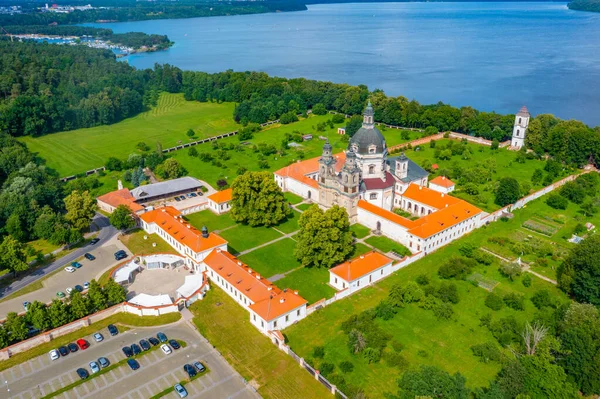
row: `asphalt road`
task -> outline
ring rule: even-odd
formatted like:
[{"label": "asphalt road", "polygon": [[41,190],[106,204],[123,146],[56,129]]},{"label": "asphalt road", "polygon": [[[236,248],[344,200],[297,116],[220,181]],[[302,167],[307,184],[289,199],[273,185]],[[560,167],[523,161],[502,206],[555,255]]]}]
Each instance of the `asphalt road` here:
[{"label": "asphalt road", "polygon": [[77,249],[61,258],[58,259],[44,267],[36,270],[30,274],[7,286],[0,289],[0,298],[8,295],[44,277],[67,264],[69,264],[91,250],[102,245],[113,238],[119,232],[110,223],[108,218],[97,212],[93,219],[93,223],[100,228],[98,237],[100,240],[96,245],[87,245]]}]

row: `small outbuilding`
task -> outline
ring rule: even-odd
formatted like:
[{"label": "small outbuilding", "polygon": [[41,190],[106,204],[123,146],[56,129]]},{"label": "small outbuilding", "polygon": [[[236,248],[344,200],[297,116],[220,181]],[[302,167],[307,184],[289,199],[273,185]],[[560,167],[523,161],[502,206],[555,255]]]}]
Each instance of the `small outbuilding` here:
[{"label": "small outbuilding", "polygon": [[451,180],[444,176],[437,176],[429,182],[429,188],[433,190],[437,191],[441,193],[447,194],[455,190],[455,183]]},{"label": "small outbuilding", "polygon": [[358,289],[375,282],[391,274],[392,270],[392,259],[391,259],[376,251],[373,251],[336,266],[329,270],[330,274],[330,285],[339,290],[343,290],[348,288],[352,290]]}]

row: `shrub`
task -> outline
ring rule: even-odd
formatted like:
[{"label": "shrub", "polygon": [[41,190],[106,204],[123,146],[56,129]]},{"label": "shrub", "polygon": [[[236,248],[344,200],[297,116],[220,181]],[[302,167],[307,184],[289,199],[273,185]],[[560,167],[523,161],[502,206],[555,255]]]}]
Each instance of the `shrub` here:
[{"label": "shrub", "polygon": [[136,146],[139,150],[143,151],[147,151],[151,148],[144,142],[138,142]]},{"label": "shrub", "polygon": [[442,282],[439,287],[436,291],[435,296],[440,299],[444,302],[449,302],[454,304],[458,303],[460,299],[458,294],[456,285],[452,283]]},{"label": "shrub", "polygon": [[263,159],[258,161],[258,165],[260,169],[267,169],[269,168],[269,164],[268,161]]},{"label": "shrub", "polygon": [[424,286],[429,284],[430,282],[430,280],[428,276],[424,274],[422,274],[418,276],[417,277],[415,280],[419,285]]},{"label": "shrub", "polygon": [[513,282],[515,278],[521,274],[521,267],[516,263],[511,263],[503,262],[500,266],[499,270],[503,275],[507,277]]},{"label": "shrub", "polygon": [[366,361],[370,364],[371,363],[378,363],[381,357],[381,351],[377,349],[368,347],[363,352],[363,356]]},{"label": "shrub", "polygon": [[454,278],[459,279],[466,279],[467,275],[469,274],[476,263],[474,260],[465,258],[453,257],[438,269],[438,274],[441,278],[446,279]]},{"label": "shrub", "polygon": [[525,274],[525,275],[522,280],[522,282],[523,286],[528,287],[530,287],[532,282],[531,276],[529,274]]},{"label": "shrub", "polygon": [[543,289],[534,293],[530,300],[536,308],[541,309],[545,307],[556,307],[556,301],[551,295],[549,291],[545,289]]},{"label": "shrub", "polygon": [[316,103],[312,108],[312,113],[316,115],[323,115],[327,114],[327,111],[323,103]]},{"label": "shrub", "polygon": [[434,314],[438,320],[448,320],[452,317],[454,312],[453,309],[451,305],[447,303],[441,303],[436,306],[433,309]]},{"label": "shrub", "polygon": [[336,124],[342,123],[346,120],[345,119],[344,115],[340,114],[334,114],[332,117],[332,122]]},{"label": "shrub", "polygon": [[524,310],[524,296],[516,293],[509,293],[504,296],[503,300],[506,305],[511,308],[515,310]]},{"label": "shrub", "polygon": [[586,196],[586,193],[583,187],[576,182],[571,181],[564,184],[560,189],[559,194],[564,197],[577,204],[582,204]]},{"label": "shrub", "polygon": [[189,129],[186,134],[187,134],[187,136],[191,138],[194,137],[196,133],[195,132],[193,129]]},{"label": "shrub", "polygon": [[196,148],[194,147],[190,147],[188,151],[188,155],[193,157],[197,157],[198,156],[198,152]]},{"label": "shrub", "polygon": [[397,368],[401,370],[406,369],[408,366],[408,362],[402,354],[394,352],[389,352],[384,354],[384,359],[388,366]]},{"label": "shrub", "polygon": [[478,263],[488,266],[492,264],[494,261],[494,256],[481,250],[478,250],[474,252],[473,257]]},{"label": "shrub", "polygon": [[470,346],[474,356],[479,357],[481,362],[486,363],[490,361],[501,361],[501,352],[495,343],[491,342],[487,342],[487,343]]},{"label": "shrub", "polygon": [[410,281],[406,284],[395,284],[390,290],[388,296],[390,304],[396,307],[401,307],[408,303],[417,302],[421,300],[424,294],[419,285],[414,282]]},{"label": "shrub", "polygon": [[478,248],[475,244],[473,244],[469,243],[465,243],[459,247],[459,252],[464,256],[468,258],[474,257],[473,256],[474,251]]},{"label": "shrub", "polygon": [[325,348],[322,346],[318,346],[313,348],[313,357],[317,359],[323,358],[325,354]]},{"label": "shrub", "polygon": [[237,174],[238,175],[242,175],[247,172],[247,168],[242,166],[238,168],[236,172]]},{"label": "shrub", "polygon": [[495,311],[501,310],[504,305],[503,299],[498,295],[492,292],[490,293],[489,293],[485,301],[485,305],[489,308]]},{"label": "shrub", "polygon": [[338,366],[340,370],[344,373],[349,373],[353,371],[354,367],[353,363],[352,363],[348,361],[342,361]]},{"label": "shrub", "polygon": [[321,375],[325,376],[325,377],[333,372],[335,367],[334,365],[330,363],[325,362],[321,364],[319,370],[321,374]]},{"label": "shrub", "polygon": [[564,197],[558,194],[554,193],[549,195],[546,201],[546,204],[551,207],[555,209],[558,209],[563,210],[567,208],[568,204],[568,200]]},{"label": "shrub", "polygon": [[298,118],[295,112],[294,111],[290,111],[288,112],[283,114],[280,118],[280,122],[283,124],[287,124],[298,121]]},{"label": "shrub", "polygon": [[392,319],[395,315],[397,311],[395,306],[392,305],[392,304],[385,300],[384,300],[380,302],[376,308],[376,316],[386,321]]},{"label": "shrub", "polygon": [[400,352],[404,349],[404,345],[400,342],[395,340],[394,342],[393,340],[391,345],[395,352]]}]

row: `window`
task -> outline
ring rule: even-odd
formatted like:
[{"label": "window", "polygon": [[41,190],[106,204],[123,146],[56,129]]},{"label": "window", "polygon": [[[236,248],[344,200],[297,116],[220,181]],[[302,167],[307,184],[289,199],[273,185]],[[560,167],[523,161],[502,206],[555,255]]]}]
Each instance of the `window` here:
[{"label": "window", "polygon": [[287,323],[289,320],[289,315],[286,315],[285,320]]},{"label": "window", "polygon": [[519,133],[520,133],[518,129],[516,131],[516,136],[519,137]]},{"label": "window", "polygon": [[335,282],[337,285],[338,281],[337,276],[335,279]]},{"label": "window", "polygon": [[261,321],[261,328],[264,328],[264,323],[265,322]]},{"label": "window", "polygon": [[297,310],[297,316],[300,316],[300,310]]},{"label": "window", "polygon": [[256,321],[256,315],[253,315],[253,320]]},{"label": "window", "polygon": [[273,325],[275,329],[277,326],[277,321],[276,322],[275,320]]},{"label": "window", "polygon": [[371,193],[370,195],[370,199],[372,200],[376,200],[377,198],[377,193]]},{"label": "window", "polygon": [[375,148],[371,147],[370,149],[369,147],[369,152],[370,154],[374,154],[375,152]]},{"label": "window", "polygon": [[369,174],[371,174],[375,173],[375,165],[369,165]]},{"label": "window", "polygon": [[518,124],[521,124],[521,118],[518,119]]}]

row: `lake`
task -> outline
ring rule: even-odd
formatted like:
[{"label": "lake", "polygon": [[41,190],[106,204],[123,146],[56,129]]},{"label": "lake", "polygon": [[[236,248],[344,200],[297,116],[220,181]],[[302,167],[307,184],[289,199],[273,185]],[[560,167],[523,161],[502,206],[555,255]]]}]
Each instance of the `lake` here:
[{"label": "lake", "polygon": [[600,14],[568,10],[565,3],[394,3],[313,5],[303,12],[169,20],[159,20],[91,25],[113,29],[117,33],[136,31],[168,35],[176,44],[167,51],[137,54],[123,58],[137,68],[150,68],[156,63],[170,63],[183,69],[216,72],[231,69],[237,71],[253,70],[284,77],[298,77],[366,85],[372,90],[378,88],[393,96],[401,95],[426,104],[441,101],[457,106],[470,105],[481,110],[515,114],[524,103],[533,114],[550,113],[565,119],[579,119],[591,125],[600,125]]}]

